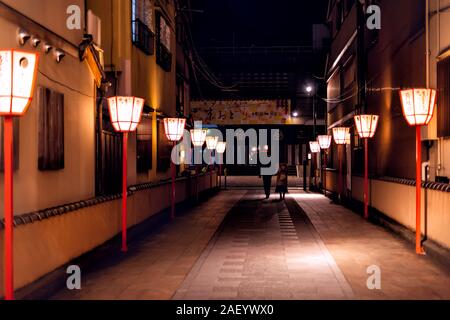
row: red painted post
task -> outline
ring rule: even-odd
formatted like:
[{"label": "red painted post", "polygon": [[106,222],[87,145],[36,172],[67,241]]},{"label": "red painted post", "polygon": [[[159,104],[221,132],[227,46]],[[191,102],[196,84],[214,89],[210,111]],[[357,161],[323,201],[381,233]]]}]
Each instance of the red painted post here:
[{"label": "red painted post", "polygon": [[422,183],[421,170],[421,126],[416,126],[416,254],[424,254],[425,252],[422,246],[421,237],[421,187]]},{"label": "red painted post", "polygon": [[[171,163],[172,180],[171,193],[171,219],[173,220],[175,217],[175,206],[176,188],[175,184],[176,174],[176,169],[175,165],[172,160]],[[173,146],[175,149],[176,143],[176,142],[173,142]]]},{"label": "red painted post", "polygon": [[199,172],[198,167],[197,165],[195,169],[196,173],[196,202],[199,202]]},{"label": "red painted post", "polygon": [[369,139],[365,138],[365,144],[364,151],[365,149],[365,154],[364,158],[365,158],[364,178],[364,218],[367,219],[369,218],[368,203],[369,184],[368,179],[368,143]]},{"label": "red painted post", "polygon": [[4,119],[4,211],[5,231],[4,235],[5,237],[5,268],[4,272],[5,280],[5,300],[14,300],[14,278],[13,255],[13,118],[10,116],[5,116]]},{"label": "red painted post", "polygon": [[219,171],[218,176],[219,184],[219,188],[221,188],[221,184],[222,168],[222,164],[219,164]]},{"label": "red painted post", "polygon": [[341,151],[342,145],[337,145],[338,149],[339,167],[339,201],[341,201],[341,199],[343,191],[343,183],[342,160],[342,149]]},{"label": "red painted post", "polygon": [[123,164],[122,187],[122,252],[128,252],[127,243],[127,151],[128,137],[128,133],[124,131],[123,136]]},{"label": "red painted post", "polygon": [[324,159],[323,176],[323,184],[324,194],[326,197],[327,191],[326,183],[327,163],[327,152],[328,151],[324,150]]}]

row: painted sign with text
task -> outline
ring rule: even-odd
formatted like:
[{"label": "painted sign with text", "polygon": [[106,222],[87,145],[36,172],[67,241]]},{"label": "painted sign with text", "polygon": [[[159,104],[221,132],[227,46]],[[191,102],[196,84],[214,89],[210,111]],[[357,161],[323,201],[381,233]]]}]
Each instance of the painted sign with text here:
[{"label": "painted sign with text", "polygon": [[287,124],[290,118],[290,100],[238,100],[220,101],[204,100],[202,101],[192,101],[191,105],[191,109],[193,117],[196,121],[201,121],[206,124],[225,125],[230,125],[271,124],[275,125],[280,124]]}]

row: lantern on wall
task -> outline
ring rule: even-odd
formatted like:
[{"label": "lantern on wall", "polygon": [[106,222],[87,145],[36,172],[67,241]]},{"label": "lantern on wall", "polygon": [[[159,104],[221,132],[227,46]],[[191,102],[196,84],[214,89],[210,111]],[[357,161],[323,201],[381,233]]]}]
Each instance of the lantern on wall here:
[{"label": "lantern on wall", "polygon": [[333,136],[334,140],[337,145],[343,145],[347,143],[347,140],[349,132],[350,129],[346,127],[336,127],[334,128],[333,129]]},{"label": "lantern on wall", "polygon": [[[180,141],[183,136],[184,131],[186,122],[186,119],[182,118],[164,118],[164,124],[165,134],[168,140],[172,142],[174,149],[177,142]],[[171,158],[171,174],[172,178],[171,189],[171,219],[175,219],[176,188],[175,184],[176,174],[176,168],[174,163]]]},{"label": "lantern on wall", "polygon": [[421,190],[422,186],[421,167],[422,152],[421,151],[421,126],[428,125],[433,116],[435,108],[437,95],[436,90],[425,88],[416,88],[414,89],[400,90],[400,97],[402,106],[403,114],[408,124],[416,127],[416,254],[424,254],[425,252],[422,245],[421,234]]},{"label": "lantern on wall", "polygon": [[4,231],[4,267],[5,287],[4,294],[6,300],[14,300],[13,257],[13,221],[14,220],[13,199],[13,116],[23,116],[27,110],[32,100],[34,91],[38,64],[38,54],[10,49],[8,50],[0,50],[0,115],[4,117]]},{"label": "lantern on wall", "polygon": [[318,142],[321,149],[324,150],[329,149],[329,148],[331,144],[332,137],[328,135],[322,135],[318,136]]},{"label": "lantern on wall", "polygon": [[143,108],[144,104],[144,99],[135,97],[121,96],[114,97],[108,98],[108,102],[111,122],[116,132],[131,132],[135,131],[140,121]]},{"label": "lantern on wall", "polygon": [[190,132],[192,143],[194,146],[195,147],[202,147],[206,140],[207,130],[205,129],[191,129]]},{"label": "lantern on wall", "polygon": [[309,144],[311,152],[312,153],[320,153],[320,146],[318,142],[316,141],[313,141],[309,142]]},{"label": "lantern on wall", "polygon": [[128,191],[127,184],[127,159],[128,136],[129,132],[135,131],[140,121],[145,99],[129,96],[117,96],[115,97],[108,98],[108,103],[111,121],[112,125],[117,132],[122,132],[123,137],[122,148],[122,155],[123,159],[122,164],[122,246],[121,250],[124,252],[128,252],[127,241],[127,195]]},{"label": "lantern on wall", "polygon": [[368,203],[369,190],[368,173],[368,143],[369,139],[374,137],[377,129],[379,119],[379,115],[364,114],[360,115],[356,115],[354,118],[355,125],[360,138],[365,140],[364,147],[364,169],[364,216],[367,220],[369,218]]},{"label": "lantern on wall", "polygon": [[373,138],[375,134],[377,128],[379,117],[378,115],[372,115],[367,114],[363,115],[358,115],[354,117],[354,119],[357,131],[360,138],[364,139],[369,138]]},{"label": "lantern on wall", "polygon": [[186,119],[182,118],[165,118],[164,120],[164,124],[165,134],[168,140],[172,142],[176,142],[180,141],[183,136],[184,131],[186,122]]}]

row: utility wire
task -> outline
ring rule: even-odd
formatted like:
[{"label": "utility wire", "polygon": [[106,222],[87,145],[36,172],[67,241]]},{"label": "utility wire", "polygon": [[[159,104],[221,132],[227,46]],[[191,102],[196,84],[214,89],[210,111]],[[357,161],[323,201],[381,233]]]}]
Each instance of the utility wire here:
[{"label": "utility wire", "polygon": [[51,81],[57,84],[74,92],[78,93],[82,95],[90,98],[94,98],[94,96],[93,95],[89,95],[82,92],[65,84],[54,79],[44,73],[40,70],[38,70],[39,73],[46,78]]}]

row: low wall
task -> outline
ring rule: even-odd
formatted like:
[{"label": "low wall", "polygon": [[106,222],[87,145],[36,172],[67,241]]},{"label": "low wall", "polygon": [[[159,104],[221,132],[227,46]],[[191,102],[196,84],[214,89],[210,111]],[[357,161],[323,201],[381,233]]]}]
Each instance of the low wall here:
[{"label": "low wall", "polygon": [[[94,199],[79,203],[47,210],[15,218],[16,226],[14,230],[14,269],[15,289],[22,288],[74,259],[106,242],[121,232],[121,197],[114,196],[107,200],[98,201]],[[128,227],[136,225],[170,206],[170,194],[171,186],[170,182],[153,185],[142,185],[129,188],[128,209]],[[217,186],[217,175],[213,173],[212,178],[209,174],[190,179],[184,178],[178,179],[176,185],[176,202],[181,202],[196,194],[196,183],[200,192]],[[3,266],[3,253],[0,257],[0,296],[3,296],[4,285]],[[0,248],[4,249],[4,232],[3,227],[0,231]],[[68,209],[75,206],[81,208],[73,210]]]},{"label": "low wall", "polygon": [[[415,185],[403,183],[388,181],[381,179],[371,179],[369,185],[369,205],[390,218],[412,230],[415,230],[416,209],[415,204]],[[430,239],[446,248],[450,249],[450,192],[426,188],[422,188],[422,231]],[[354,176],[352,179],[352,197],[359,201],[363,202],[363,178]]]}]

